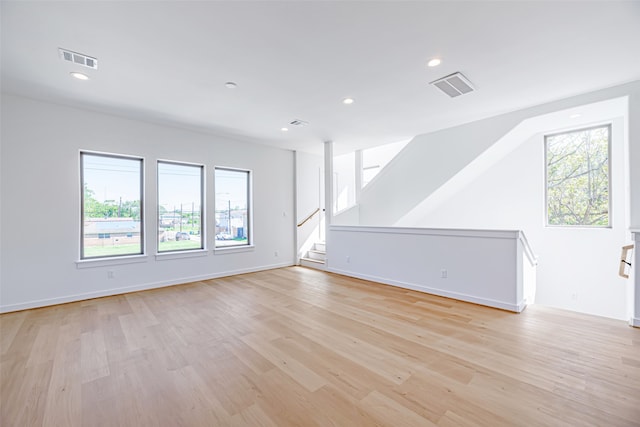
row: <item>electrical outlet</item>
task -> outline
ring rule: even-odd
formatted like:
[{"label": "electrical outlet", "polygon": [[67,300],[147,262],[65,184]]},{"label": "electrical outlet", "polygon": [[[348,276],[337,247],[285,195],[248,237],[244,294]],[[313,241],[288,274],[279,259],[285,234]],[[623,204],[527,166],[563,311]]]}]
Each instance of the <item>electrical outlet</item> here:
[{"label": "electrical outlet", "polygon": [[446,269],[442,269],[441,272],[441,278],[447,278],[448,276],[448,271]]},{"label": "electrical outlet", "polygon": [[277,257],[279,256],[279,252],[277,251],[278,250],[274,251],[274,256]]},{"label": "electrical outlet", "polygon": [[350,263],[350,256],[346,256],[346,262],[349,263]]},{"label": "electrical outlet", "polygon": [[578,298],[578,294],[576,293],[572,293],[571,295],[571,299],[573,300],[577,300]]},{"label": "electrical outlet", "polygon": [[115,276],[113,271],[107,271],[107,278],[110,279],[114,279]]}]

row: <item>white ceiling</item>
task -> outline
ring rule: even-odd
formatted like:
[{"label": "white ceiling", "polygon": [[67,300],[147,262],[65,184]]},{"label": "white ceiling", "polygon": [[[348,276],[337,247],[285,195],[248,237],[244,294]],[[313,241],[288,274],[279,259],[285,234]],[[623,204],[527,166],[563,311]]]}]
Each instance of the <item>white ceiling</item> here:
[{"label": "white ceiling", "polygon": [[[206,1],[130,2],[56,1],[36,2],[1,1],[2,91],[158,122],[164,122],[223,135],[235,136],[293,150],[320,152],[324,140],[333,140],[339,146],[362,148],[408,139],[418,134],[581,93],[640,79],[640,2],[588,1],[415,2],[317,1]],[[476,87],[477,91],[451,100],[428,82],[457,71],[464,73]],[[58,58],[59,47],[99,58],[99,70],[82,69]],[[295,118],[311,122],[307,127],[281,132],[280,128]],[[86,82],[71,79],[69,71],[85,71],[92,79]],[[425,63],[433,57],[443,58],[440,67],[428,68]],[[341,100],[348,96],[357,100],[352,106],[342,105]],[[227,80],[238,83],[236,90],[224,87]]]}]

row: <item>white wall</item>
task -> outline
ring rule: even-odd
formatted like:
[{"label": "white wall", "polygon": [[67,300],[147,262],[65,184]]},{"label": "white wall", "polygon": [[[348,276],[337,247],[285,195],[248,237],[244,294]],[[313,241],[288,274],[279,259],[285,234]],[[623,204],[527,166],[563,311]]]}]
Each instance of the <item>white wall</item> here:
[{"label": "white wall", "polygon": [[613,120],[611,160],[612,198],[612,229],[562,228],[545,227],[544,172],[544,145],[543,134],[536,135],[528,139],[509,155],[476,178],[474,182],[427,214],[419,221],[419,225],[426,227],[501,228],[515,228],[524,230],[538,257],[536,303],[614,318],[628,320],[626,300],[628,281],[617,276],[619,261],[620,247],[628,243],[625,192],[624,121],[620,118]]},{"label": "white wall", "polygon": [[[629,122],[628,127],[629,149],[629,163],[631,188],[630,193],[630,229],[640,230],[640,83],[631,87],[629,95]],[[640,294],[640,287],[636,287],[636,291]],[[640,304],[638,308],[640,311]]]},{"label": "white wall", "polygon": [[336,215],[333,219],[332,224],[339,225],[351,225],[356,226],[360,224],[359,215],[359,205],[357,204],[353,206],[342,211]]},{"label": "white wall", "polygon": [[333,171],[334,173],[333,180],[334,185],[333,190],[334,203],[333,214],[337,213],[353,206],[356,202],[356,164],[355,153],[353,152],[333,157]]},{"label": "white wall", "polygon": [[[457,230],[390,227],[344,226],[331,225],[329,233],[331,244],[327,248],[328,271],[360,278],[518,312],[525,307],[525,268],[518,268],[528,262],[523,256],[523,249],[520,231]],[[446,269],[446,278],[442,277]]]},{"label": "white wall", "polygon": [[[362,150],[362,186],[364,187],[376,177],[386,166],[411,140],[405,140],[407,141],[402,141]],[[360,171],[356,171],[358,174]]]},{"label": "white wall", "polygon": [[[1,235],[0,309],[6,311],[117,293],[293,264],[295,259],[294,232],[294,160],[292,152],[200,133],[128,119],[2,94]],[[79,153],[83,149],[141,156],[145,158],[145,227],[148,256],[144,262],[78,269],[76,263],[79,257],[80,213]],[[156,257],[156,166],[157,158],[206,164],[206,217],[208,250],[201,256],[170,259]],[[213,171],[216,165],[251,169],[253,173],[253,206],[254,248],[236,253],[213,253],[214,240]],[[107,279],[107,271],[113,271],[114,279]]]},{"label": "white wall", "polygon": [[488,119],[428,134],[416,136],[376,177],[373,181],[362,190],[360,198],[360,220],[362,225],[376,225],[385,226],[392,225],[487,149],[512,128],[523,118],[522,114],[513,114]]}]

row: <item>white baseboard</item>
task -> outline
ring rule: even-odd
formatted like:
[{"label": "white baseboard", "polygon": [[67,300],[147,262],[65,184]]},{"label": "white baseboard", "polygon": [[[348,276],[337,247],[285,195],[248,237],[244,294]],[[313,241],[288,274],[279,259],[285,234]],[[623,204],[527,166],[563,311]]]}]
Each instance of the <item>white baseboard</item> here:
[{"label": "white baseboard", "polygon": [[136,285],[126,287],[109,289],[93,292],[78,294],[46,299],[30,301],[22,303],[7,305],[0,305],[0,313],[5,313],[54,305],[80,301],[107,296],[118,295],[133,292],[153,289],[182,284],[224,277],[267,270],[292,266],[294,264],[288,263],[281,263],[250,268],[219,272],[205,275],[187,277],[165,281],[155,282]]},{"label": "white baseboard", "polygon": [[472,295],[444,290],[430,287],[418,284],[410,283],[374,276],[336,269],[328,267],[327,271],[346,276],[353,277],[389,285],[418,291],[426,293],[450,298],[482,305],[514,312],[519,313],[526,307],[526,302],[522,301],[517,304],[509,303]]},{"label": "white baseboard", "polygon": [[[519,313],[523,311],[528,305],[528,302],[525,300],[523,300],[517,304],[517,310],[515,310],[515,311]],[[514,311],[513,310],[509,310],[512,311]]]},{"label": "white baseboard", "polygon": [[640,318],[631,318],[629,321],[629,325],[633,327],[637,327],[640,328]]}]

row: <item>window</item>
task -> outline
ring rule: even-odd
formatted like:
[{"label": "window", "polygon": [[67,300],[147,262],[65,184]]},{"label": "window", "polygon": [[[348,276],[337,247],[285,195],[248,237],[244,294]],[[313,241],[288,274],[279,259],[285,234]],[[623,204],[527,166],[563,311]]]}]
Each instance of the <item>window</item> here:
[{"label": "window", "polygon": [[81,152],[80,157],[81,179],[81,259],[142,254],[143,250],[143,159],[116,155]]},{"label": "window", "polygon": [[547,224],[551,226],[571,226],[610,227],[610,144],[611,126],[608,125],[545,136]]},{"label": "window", "polygon": [[215,234],[216,248],[234,246],[249,245],[251,233],[250,226],[250,200],[251,188],[249,171],[223,168],[215,168],[215,215],[216,227]]},{"label": "window", "polygon": [[162,161],[158,161],[158,252],[203,249],[204,245],[202,222],[203,214],[203,187],[204,167],[200,165],[193,165]]}]

